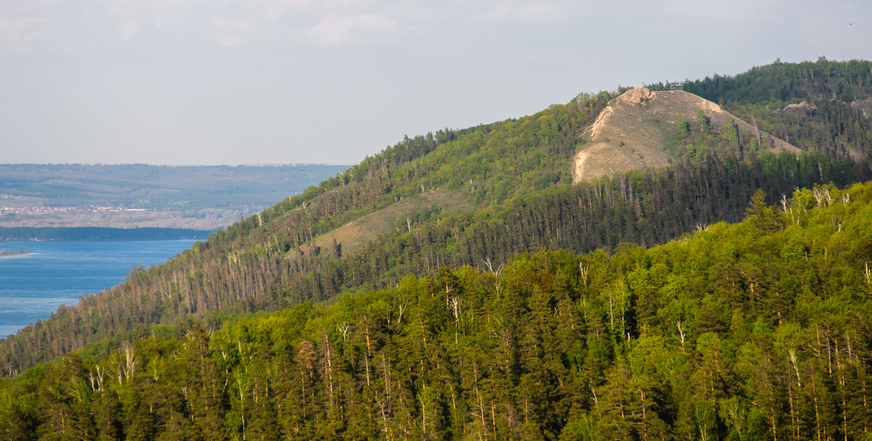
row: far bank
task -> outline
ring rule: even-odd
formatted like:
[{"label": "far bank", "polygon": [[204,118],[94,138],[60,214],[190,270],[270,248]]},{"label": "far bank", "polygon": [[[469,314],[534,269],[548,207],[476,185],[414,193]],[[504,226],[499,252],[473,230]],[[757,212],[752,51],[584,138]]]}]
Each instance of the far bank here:
[{"label": "far bank", "polygon": [[21,241],[140,241],[163,240],[204,240],[215,230],[203,230],[168,228],[132,228],[128,229],[118,228],[90,227],[0,227],[0,242]]}]

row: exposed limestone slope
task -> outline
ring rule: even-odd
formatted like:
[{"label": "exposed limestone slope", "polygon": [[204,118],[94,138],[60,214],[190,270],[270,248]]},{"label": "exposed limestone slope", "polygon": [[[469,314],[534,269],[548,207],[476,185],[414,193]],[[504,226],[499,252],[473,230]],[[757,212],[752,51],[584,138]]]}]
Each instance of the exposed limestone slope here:
[{"label": "exposed limestone slope", "polygon": [[[725,111],[717,104],[690,93],[679,91],[652,92],[643,88],[635,88],[628,91],[611,101],[592,125],[585,130],[581,138],[589,142],[576,155],[573,176],[575,182],[596,177],[651,167],[664,167],[669,163],[670,157],[665,148],[667,139],[672,134],[679,115],[683,115],[686,121],[693,123],[698,111],[703,109],[713,128],[720,128],[728,117],[737,124],[741,137],[755,136],[762,140],[764,134],[751,125]],[[772,141],[770,145],[760,147],[772,151],[788,151],[798,154],[799,149],[777,138],[771,137]]]}]

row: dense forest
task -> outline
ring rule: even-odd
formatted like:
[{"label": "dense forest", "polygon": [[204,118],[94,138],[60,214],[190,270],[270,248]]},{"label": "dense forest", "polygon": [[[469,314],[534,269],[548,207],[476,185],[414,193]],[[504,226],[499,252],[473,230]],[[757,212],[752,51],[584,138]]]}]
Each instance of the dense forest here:
[{"label": "dense forest", "polygon": [[[852,156],[856,158],[868,158],[872,152],[872,132],[869,118],[854,105],[856,101],[872,97],[872,63],[862,60],[830,61],[822,57],[815,62],[789,63],[776,62],[767,66],[757,67],[737,76],[716,76],[684,83],[684,90],[723,105],[725,110],[771,134],[808,151],[828,152],[840,156]],[[792,103],[801,106],[787,107]]]},{"label": "dense forest", "polygon": [[[0,367],[4,375],[15,375],[34,365],[97,342],[104,352],[156,326],[171,326],[192,317],[214,330],[228,317],[259,311],[276,311],[307,301],[325,301],[342,293],[384,289],[395,285],[409,275],[427,276],[442,268],[468,265],[478,270],[498,269],[518,253],[560,248],[576,254],[601,249],[611,254],[625,241],[652,247],[719,221],[738,222],[756,189],[763,189],[768,203],[777,203],[796,189],[829,183],[841,186],[872,179],[866,155],[872,123],[853,114],[862,136],[846,137],[843,128],[830,130],[830,116],[817,113],[796,120],[798,131],[789,139],[798,145],[817,145],[799,156],[760,153],[757,138],[740,136],[733,125],[711,127],[705,117],[676,122],[669,146],[677,161],[668,169],[639,171],[572,185],[569,171],[572,157],[586,142],[580,137],[615,94],[582,94],[565,105],[555,105],[528,117],[460,130],[446,130],[406,139],[340,174],[216,234],[164,266],[132,270],[126,283],[98,294],[83,296],[76,305],[62,306],[50,317],[0,341]],[[477,209],[461,213],[446,212],[437,206],[408,214],[403,226],[372,238],[353,253],[342,253],[342,242],[326,247],[312,245],[313,238],[419,194],[436,191],[471,200]],[[782,67],[758,68],[734,78],[716,76],[719,90],[744,90],[747,75],[756,75],[753,84],[771,77],[782,78]],[[819,76],[826,87],[857,83],[856,94],[864,93],[865,77]],[[769,110],[773,132],[790,128],[779,117],[785,112]],[[785,102],[773,106],[771,96],[759,96],[755,105],[783,109]],[[854,155],[825,145],[845,145]],[[792,82],[800,94],[806,83]],[[760,117],[754,124],[770,121]]]},{"label": "dense forest", "polygon": [[33,368],[10,380],[0,380],[0,438],[13,440],[74,439],[240,440],[245,439],[531,439],[576,440],[618,439],[869,440],[872,354],[872,280],[868,263],[872,255],[872,182],[841,189],[828,185],[797,191],[776,206],[767,205],[764,191],[754,192],[741,224],[716,223],[661,246],[646,248],[628,243],[617,244],[610,255],[601,250],[578,255],[564,250],[517,254],[504,266],[482,271],[468,266],[439,270],[426,277],[407,276],[385,289],[344,295],[329,304],[303,303],[279,312],[236,318],[212,330],[192,321],[145,331],[102,353],[73,353]]},{"label": "dense forest", "polygon": [[784,63],[779,60],[769,65],[755,67],[744,73],[734,76],[715,75],[701,80],[683,82],[684,89],[701,97],[720,103],[747,104],[757,103],[776,106],[780,103],[798,99],[821,98],[831,99],[849,103],[857,99],[869,98],[872,93],[872,71],[868,60],[832,61],[821,57],[816,62]]},{"label": "dense forest", "polygon": [[638,172],[576,185],[558,185],[536,197],[518,198],[497,211],[439,217],[437,212],[430,213],[437,221],[374,239],[352,255],[342,255],[340,244],[329,250],[291,250],[287,238],[277,240],[256,227],[243,237],[265,245],[241,252],[229,250],[222,238],[234,232],[220,232],[206,241],[195,245],[185,260],[177,259],[161,266],[132,271],[126,283],[96,295],[83,296],[76,307],[62,307],[47,321],[41,321],[8,338],[0,350],[0,364],[7,375],[91,343],[115,336],[116,340],[140,326],[176,323],[189,314],[205,314],[212,320],[239,313],[286,308],[300,302],[326,300],[340,292],[393,286],[407,274],[428,274],[443,266],[471,265],[480,269],[502,265],[514,254],[548,248],[584,252],[600,248],[612,250],[624,241],[650,245],[664,242],[717,221],[739,221],[755,188],[765,188],[774,202],[797,187],[823,182],[851,183],[869,175],[850,161],[826,161],[817,156],[766,155],[746,163],[729,156],[725,161],[711,155],[702,165],[687,164],[660,171]]}]

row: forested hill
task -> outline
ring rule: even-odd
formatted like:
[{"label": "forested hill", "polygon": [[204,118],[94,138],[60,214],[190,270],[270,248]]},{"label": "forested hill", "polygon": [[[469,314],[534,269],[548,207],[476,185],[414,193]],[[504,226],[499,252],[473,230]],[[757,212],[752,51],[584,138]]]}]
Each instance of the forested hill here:
[{"label": "forested hill", "polygon": [[735,76],[726,76],[716,75],[700,80],[683,82],[684,90],[718,103],[747,104],[772,104],[812,98],[837,100],[844,103],[850,103],[856,100],[868,98],[872,95],[872,72],[869,60],[833,61],[821,57],[816,62],[786,63],[778,61],[772,64],[753,68],[746,72]]},{"label": "forested hill", "polygon": [[[210,239],[168,264],[131,274],[127,283],[95,295],[83,296],[77,305],[63,306],[49,319],[25,328],[0,344],[0,364],[7,375],[96,341],[132,331],[138,326],[176,323],[190,314],[211,314],[216,320],[227,314],[283,308],[304,300],[321,300],[339,293],[340,289],[383,286],[405,273],[445,265],[442,254],[417,254],[410,263],[387,257],[382,249],[412,253],[406,238],[400,247],[385,244],[396,242],[391,218],[383,240],[368,242],[359,253],[341,253],[342,242],[322,249],[310,243],[317,238],[340,227],[395,204],[413,201],[423,193],[445,192],[447,200],[467,201],[459,213],[471,213],[469,220],[482,208],[551,187],[562,179],[578,142],[575,135],[593,120],[610,98],[609,94],[575,99],[570,106],[560,105],[521,120],[504,122],[457,131],[448,130],[404,140],[345,172],[213,235]],[[417,248],[435,249],[435,239],[425,229],[449,214],[440,206],[425,206],[407,213],[400,220],[407,231],[415,229]]]},{"label": "forested hill", "polygon": [[[844,137],[845,127],[832,128],[818,115],[792,120],[791,144],[807,146],[823,138],[857,154],[829,148],[810,148],[801,156],[758,152],[755,137],[740,136],[733,124],[712,125],[705,115],[697,122],[676,121],[663,148],[672,154],[673,165],[664,169],[648,169],[572,184],[572,157],[587,144],[582,135],[615,94],[582,94],[568,102],[519,119],[408,138],[323,183],[221,231],[165,265],[131,273],[126,283],[101,293],[83,296],[76,305],[62,306],[49,320],[37,322],[0,342],[0,366],[6,376],[98,341],[104,349],[149,331],[152,326],[172,326],[191,318],[214,330],[228,317],[258,311],[275,311],[307,301],[324,301],[340,294],[393,287],[408,275],[425,276],[445,267],[472,266],[479,270],[500,268],[515,254],[547,248],[582,253],[600,248],[612,253],[623,241],[652,246],[720,221],[739,222],[754,191],[762,188],[770,204],[795,190],[827,182],[840,186],[872,179],[865,152],[872,126],[871,120],[854,118],[856,137]],[[788,130],[779,118],[772,117],[773,130]],[[755,124],[771,123],[758,117]]]},{"label": "forested hill", "polygon": [[724,108],[743,120],[754,123],[761,129],[806,150],[825,151],[844,156],[851,155],[857,158],[869,158],[872,153],[872,133],[869,129],[869,112],[862,109],[863,101],[872,97],[872,63],[864,60],[830,61],[822,57],[815,62],[789,63],[776,62],[770,65],[758,67],[736,76],[716,76],[684,83],[684,89],[709,100],[723,104]]},{"label": "forested hill", "polygon": [[776,207],[765,204],[762,190],[754,195],[744,222],[734,225],[717,223],[694,235],[647,249],[629,243],[617,247],[612,257],[601,251],[579,255],[560,250],[517,255],[504,268],[482,271],[467,266],[421,278],[408,276],[389,289],[344,296],[330,306],[304,303],[274,314],[232,320],[210,334],[194,323],[178,327],[172,336],[146,335],[99,356],[70,354],[9,381],[0,380],[0,432],[6,439],[25,440],[51,434],[73,439],[227,440],[240,439],[517,439],[580,440],[699,439],[866,440],[872,425],[870,377],[872,344],[872,182],[841,190],[827,185],[797,192]]}]

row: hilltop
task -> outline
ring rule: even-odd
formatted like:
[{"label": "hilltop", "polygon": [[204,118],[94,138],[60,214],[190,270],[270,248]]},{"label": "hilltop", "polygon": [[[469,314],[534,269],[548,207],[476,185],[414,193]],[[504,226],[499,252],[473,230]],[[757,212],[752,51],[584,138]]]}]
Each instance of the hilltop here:
[{"label": "hilltop", "polygon": [[671,139],[675,138],[675,128],[679,121],[692,122],[700,117],[708,119],[705,123],[715,127],[722,127],[727,120],[736,125],[740,137],[756,139],[761,150],[776,153],[784,151],[797,155],[801,150],[784,141],[761,131],[756,127],[724,111],[719,105],[685,91],[652,91],[647,88],[634,88],[611,100],[594,123],[582,132],[582,138],[588,143],[576,154],[573,175],[574,182],[621,173],[636,169],[655,168],[664,168],[677,159],[676,151],[667,149]]}]

